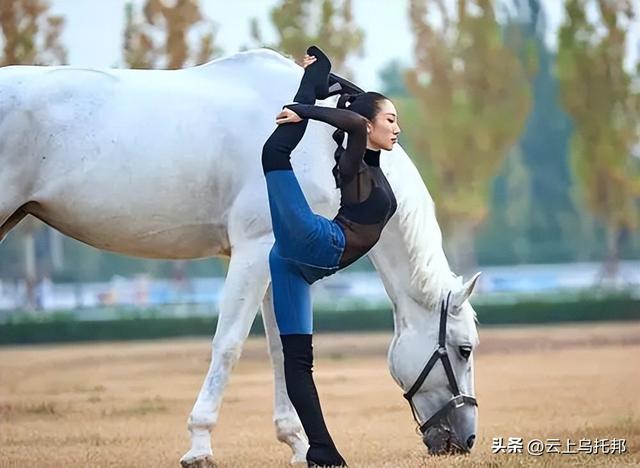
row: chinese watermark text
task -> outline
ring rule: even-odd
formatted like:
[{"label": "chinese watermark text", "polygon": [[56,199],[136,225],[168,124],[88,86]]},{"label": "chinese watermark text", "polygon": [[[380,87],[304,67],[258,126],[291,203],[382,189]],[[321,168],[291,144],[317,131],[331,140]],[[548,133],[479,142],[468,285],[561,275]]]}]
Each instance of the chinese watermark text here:
[{"label": "chinese watermark text", "polygon": [[613,439],[604,438],[588,439],[582,438],[578,440],[554,438],[540,439],[534,438],[526,440],[521,437],[494,437],[492,440],[492,453],[519,454],[524,453],[535,456],[539,456],[546,453],[551,454],[571,455],[574,454],[621,454],[626,453],[626,439],[612,438]]}]

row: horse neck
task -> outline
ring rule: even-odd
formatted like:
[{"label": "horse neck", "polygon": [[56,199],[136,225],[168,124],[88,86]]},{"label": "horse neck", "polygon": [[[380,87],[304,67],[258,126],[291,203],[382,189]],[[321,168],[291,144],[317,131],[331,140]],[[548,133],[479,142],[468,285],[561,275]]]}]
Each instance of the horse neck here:
[{"label": "horse neck", "polygon": [[379,241],[372,251],[370,257],[380,275],[386,290],[393,304],[395,333],[399,336],[405,329],[419,327],[425,323],[429,326],[434,323],[434,314],[438,314],[440,301],[445,293],[451,289],[455,276],[451,271],[442,247],[442,236],[435,214],[434,203],[420,175],[410,159],[402,149],[398,148],[385,158],[388,168],[385,173],[394,191],[398,204],[397,211],[385,228]]}]

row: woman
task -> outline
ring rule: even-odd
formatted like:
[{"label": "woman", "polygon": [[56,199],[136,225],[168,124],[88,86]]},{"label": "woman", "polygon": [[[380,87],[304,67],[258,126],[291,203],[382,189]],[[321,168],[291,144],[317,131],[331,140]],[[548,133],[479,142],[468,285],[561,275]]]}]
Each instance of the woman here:
[{"label": "woman", "polygon": [[[397,208],[393,192],[379,166],[380,149],[391,150],[400,132],[394,105],[381,94],[369,92],[354,96],[341,96],[339,106],[351,104],[346,110],[313,106],[316,99],[325,99],[329,94],[330,60],[316,47],[309,47],[303,63],[305,71],[293,104],[285,106],[276,118],[277,128],[264,144],[262,162],[266,181],[275,242],[269,257],[275,313],[283,348],[285,376],[288,395],[300,418],[310,443],[307,460],[309,466],[346,466],[326,428],[312,374],[313,357],[312,346],[312,316],[310,284],[347,266],[366,254],[377,241],[383,228]],[[290,162],[290,154],[302,138],[307,125],[307,119],[319,120],[338,128],[333,136],[338,144],[334,174],[341,196],[340,208],[335,218],[330,220],[312,212],[297,181]],[[346,150],[341,146],[345,131],[348,135]]]}]

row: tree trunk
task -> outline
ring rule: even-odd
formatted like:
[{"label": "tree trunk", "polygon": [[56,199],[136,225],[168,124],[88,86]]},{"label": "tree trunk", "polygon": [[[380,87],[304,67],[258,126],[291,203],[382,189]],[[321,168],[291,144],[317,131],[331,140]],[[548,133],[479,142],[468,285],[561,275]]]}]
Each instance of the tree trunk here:
[{"label": "tree trunk", "polygon": [[619,268],[620,246],[621,239],[623,232],[618,226],[608,226],[606,233],[606,257],[602,265],[598,283],[602,285],[616,286],[619,279]]},{"label": "tree trunk", "polygon": [[54,272],[60,272],[64,268],[64,264],[63,260],[64,256],[63,251],[63,238],[61,233],[49,227],[49,231],[50,251],[52,268]]},{"label": "tree trunk", "polygon": [[470,222],[466,220],[460,220],[452,223],[452,227],[449,233],[444,236],[445,250],[453,271],[458,274],[465,276],[473,274],[477,268],[477,260],[475,246],[475,226]]},{"label": "tree trunk", "polygon": [[30,229],[23,233],[24,261],[24,268],[26,288],[25,306],[29,310],[34,310],[36,305],[36,296],[35,291],[37,275],[36,266],[35,238],[34,235],[33,230]]}]

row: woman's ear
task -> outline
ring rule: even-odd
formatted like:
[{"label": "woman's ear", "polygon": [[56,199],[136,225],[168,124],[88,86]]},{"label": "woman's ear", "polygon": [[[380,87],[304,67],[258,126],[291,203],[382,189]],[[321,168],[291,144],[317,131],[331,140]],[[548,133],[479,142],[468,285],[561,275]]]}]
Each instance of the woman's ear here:
[{"label": "woman's ear", "polygon": [[368,135],[372,130],[372,126],[371,122],[367,121],[366,125],[367,129],[367,130]]}]

